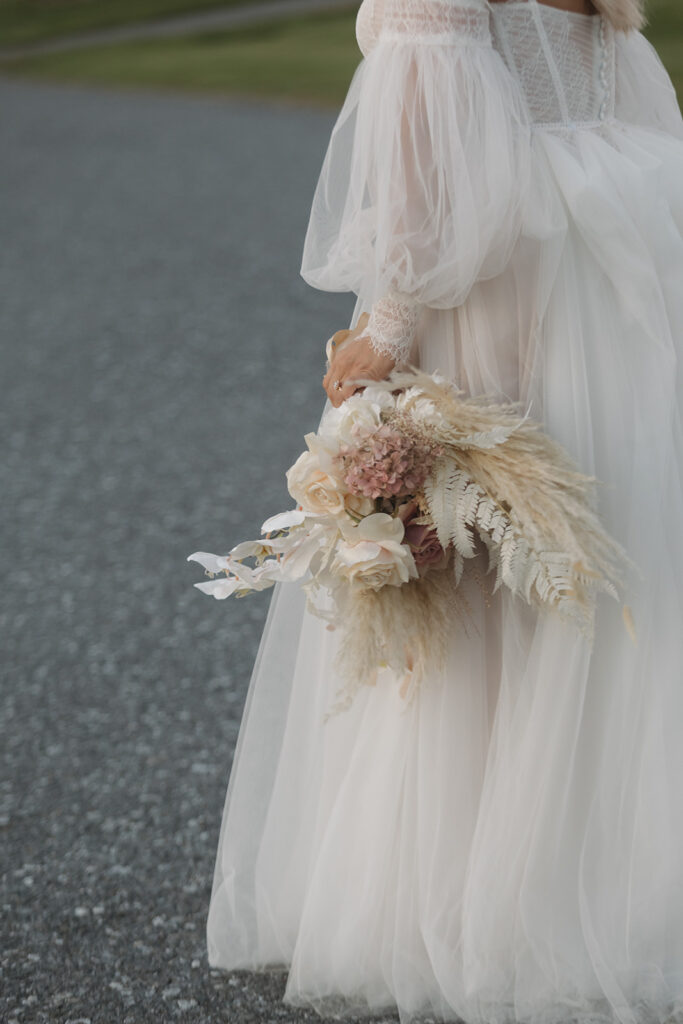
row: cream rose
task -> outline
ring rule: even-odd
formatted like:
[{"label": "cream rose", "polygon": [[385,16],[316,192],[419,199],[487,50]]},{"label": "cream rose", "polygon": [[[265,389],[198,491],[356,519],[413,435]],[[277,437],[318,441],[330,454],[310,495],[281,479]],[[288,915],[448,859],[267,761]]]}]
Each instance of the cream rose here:
[{"label": "cream rose", "polygon": [[331,476],[322,469],[315,453],[307,451],[302,453],[286,474],[287,483],[290,494],[298,504],[302,505],[305,510],[320,514],[339,515],[345,511],[345,497],[338,480]]},{"label": "cream rose", "polygon": [[402,521],[385,513],[373,513],[365,518],[356,526],[344,526],[342,530],[344,540],[338,543],[331,571],[355,586],[377,590],[386,585],[400,585],[417,576],[418,572],[411,550],[402,542],[404,530]]},{"label": "cream rose", "polygon": [[360,516],[366,517],[373,513],[375,506],[374,500],[363,495],[348,493],[345,496],[345,507],[348,512]]}]

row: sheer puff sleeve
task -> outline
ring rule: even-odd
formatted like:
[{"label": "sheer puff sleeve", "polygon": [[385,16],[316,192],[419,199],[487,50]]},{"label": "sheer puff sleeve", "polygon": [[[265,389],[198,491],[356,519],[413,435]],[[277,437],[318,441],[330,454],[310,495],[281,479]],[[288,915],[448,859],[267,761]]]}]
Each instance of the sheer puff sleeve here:
[{"label": "sheer puff sleeve", "polygon": [[313,199],[303,250],[301,275],[311,286],[329,291],[354,291],[372,304],[367,330],[377,349],[404,358],[409,350],[420,305],[449,309],[462,303],[475,281],[497,275],[505,266],[519,233],[530,158],[530,132],[527,110],[520,88],[491,42],[487,0],[364,0],[357,17],[356,35],[363,54],[331,134]]}]

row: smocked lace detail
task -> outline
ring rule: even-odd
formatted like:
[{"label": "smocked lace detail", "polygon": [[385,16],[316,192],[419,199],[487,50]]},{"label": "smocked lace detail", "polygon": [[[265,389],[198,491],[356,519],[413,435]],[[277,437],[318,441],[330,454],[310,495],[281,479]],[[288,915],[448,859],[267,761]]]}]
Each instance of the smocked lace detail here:
[{"label": "smocked lace detail", "polygon": [[491,46],[488,8],[484,0],[472,0],[468,3],[455,2],[451,0],[363,0],[356,17],[356,37],[362,52],[367,55],[379,38],[400,42],[409,42]]},{"label": "smocked lace detail", "polygon": [[392,290],[373,304],[367,325],[358,337],[368,337],[371,346],[376,353],[392,357],[398,367],[405,364],[409,361],[421,308],[421,304],[410,296],[396,290]]},{"label": "smocked lace detail", "polygon": [[480,5],[465,6],[444,0],[385,0],[386,6],[381,30],[383,36],[399,38],[408,34],[412,39],[424,41],[432,39],[441,43],[448,41],[474,43],[482,45],[490,45],[489,11]]}]

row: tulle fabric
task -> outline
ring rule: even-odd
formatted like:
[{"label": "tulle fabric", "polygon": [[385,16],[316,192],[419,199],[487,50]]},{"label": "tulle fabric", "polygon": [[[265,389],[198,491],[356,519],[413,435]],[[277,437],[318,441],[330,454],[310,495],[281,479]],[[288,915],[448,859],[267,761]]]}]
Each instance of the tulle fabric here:
[{"label": "tulle fabric", "polygon": [[673,84],[654,47],[641,32],[618,33],[618,55],[615,80],[616,116],[624,118],[629,124],[638,124],[651,129],[658,129],[683,139],[683,121]]},{"label": "tulle fabric", "polygon": [[[522,400],[588,472],[598,476],[603,519],[640,568],[626,581],[638,639],[635,646],[622,624],[619,603],[599,597],[593,646],[571,624],[470,576],[465,583],[475,622],[466,631],[455,622],[447,668],[429,679],[412,705],[399,698],[397,680],[385,670],[348,711],[322,722],[340,684],[332,667],[338,636],[306,611],[301,590],[277,584],[249,688],[223,815],[207,929],[210,964],[228,969],[278,966],[287,972],[285,1002],[339,1017],[393,1009],[403,1024],[426,1015],[481,1024],[659,1024],[683,1020],[683,437],[680,414],[683,331],[683,130],[673,91],[658,58],[641,36],[617,38],[614,115],[595,130],[530,131],[527,184],[519,193],[508,180],[501,199],[474,175],[455,125],[449,158],[465,159],[464,181],[478,207],[471,217],[456,211],[460,234],[434,236],[430,244],[450,270],[435,264],[403,281],[436,300],[465,298],[453,308],[425,305],[417,334],[419,365],[446,373],[469,392]],[[379,264],[352,261],[360,233],[348,237],[326,269],[358,292],[354,323],[376,286]],[[462,81],[484,67],[495,84],[502,72],[492,56],[475,49],[465,73],[462,54],[451,55]],[[480,82],[481,125],[501,102]],[[408,56],[388,57],[390,82],[406,71]],[[509,248],[509,259],[494,277],[486,274]],[[507,160],[515,160],[510,113]],[[336,161],[350,158],[342,135]],[[379,64],[354,79],[367,83]]]},{"label": "tulle fabric", "polygon": [[[323,290],[364,292],[368,307],[392,288],[434,308],[451,308],[462,303],[475,280],[498,275],[508,261],[521,226],[521,207],[529,171],[529,134],[525,103],[519,87],[491,43],[485,4],[464,7],[460,24],[452,16],[447,28],[422,43],[404,30],[382,27],[367,57],[359,63],[332,132],[314,195],[303,248],[301,275],[310,284]],[[459,4],[442,5],[458,11]]]}]

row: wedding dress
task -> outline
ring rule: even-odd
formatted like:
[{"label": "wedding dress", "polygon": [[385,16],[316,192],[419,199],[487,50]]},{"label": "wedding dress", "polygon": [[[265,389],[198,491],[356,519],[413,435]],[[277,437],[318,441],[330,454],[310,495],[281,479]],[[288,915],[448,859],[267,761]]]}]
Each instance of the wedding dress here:
[{"label": "wedding dress", "polygon": [[358,695],[350,709],[323,721],[340,685],[332,667],[338,636],[307,610],[298,584],[276,584],[250,684],[223,813],[207,927],[209,963],[222,969],[278,967],[288,972],[283,1000],[333,1016],[396,1011],[402,1023],[421,1017],[489,1024],[582,1022],[659,1023],[683,1019],[683,439],[679,406],[683,383],[683,124],[673,87],[655,51],[638,29],[622,31],[607,16],[570,13],[530,0],[364,0],[355,25],[362,55],[331,136],[311,208],[300,273],[314,287],[358,294],[352,325],[366,309],[373,346],[457,381],[467,392],[520,401],[599,483],[602,520],[640,568],[627,581],[637,642],[624,630],[618,602],[599,596],[592,644],[572,623],[474,579],[465,579],[476,630],[454,623],[447,667],[408,705],[388,669]]}]

